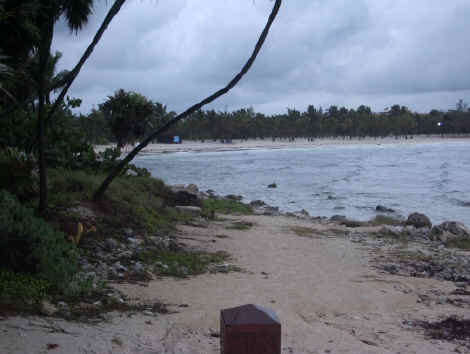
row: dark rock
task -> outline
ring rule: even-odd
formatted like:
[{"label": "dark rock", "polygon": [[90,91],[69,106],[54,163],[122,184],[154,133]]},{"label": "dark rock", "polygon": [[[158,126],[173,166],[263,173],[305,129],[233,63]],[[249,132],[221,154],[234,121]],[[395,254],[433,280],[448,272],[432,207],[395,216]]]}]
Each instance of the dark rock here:
[{"label": "dark rock", "polygon": [[253,211],[254,214],[259,215],[275,216],[279,216],[280,215],[279,208],[266,205],[263,206],[254,208]]},{"label": "dark rock", "polygon": [[345,221],[340,222],[341,224],[347,226],[345,227],[355,228],[360,227],[365,225],[365,223],[360,221],[345,219],[347,220],[343,220]]},{"label": "dark rock", "polygon": [[426,215],[419,213],[413,213],[408,216],[408,217],[406,221],[406,225],[410,225],[415,227],[416,228],[424,228],[422,227],[431,228],[432,224],[430,220]]},{"label": "dark rock", "polygon": [[254,207],[258,207],[266,205],[264,201],[260,200],[255,200],[251,202],[250,201],[250,206]]},{"label": "dark rock", "polygon": [[111,251],[115,250],[120,247],[118,246],[120,245],[119,242],[112,238],[106,238],[104,242],[104,246],[106,250]]},{"label": "dark rock", "polygon": [[230,194],[228,195],[226,195],[225,198],[228,199],[236,201],[240,201],[244,198],[240,195],[236,195]]},{"label": "dark rock", "polygon": [[194,184],[188,184],[190,185],[186,186],[186,190],[191,193],[196,194],[199,192],[198,187]]},{"label": "dark rock", "polygon": [[342,215],[333,215],[330,219],[331,222],[335,222],[339,223],[344,222],[347,220],[346,216]]},{"label": "dark rock", "polygon": [[183,249],[182,245],[179,244],[174,238],[170,238],[169,240],[169,244],[168,249],[173,252],[175,252],[179,251]]},{"label": "dark rock", "polygon": [[310,218],[310,216],[308,212],[304,209],[300,210],[290,214],[292,214],[292,216],[302,219],[306,219]]},{"label": "dark rock", "polygon": [[174,193],[171,199],[174,204],[172,205],[189,206],[201,206],[201,202],[197,195],[186,191],[181,191]]},{"label": "dark rock", "polygon": [[168,250],[170,247],[171,240],[170,237],[166,236],[150,236],[148,239],[149,242],[155,247],[162,250]]},{"label": "dark rock", "polygon": [[430,237],[432,240],[445,242],[450,240],[460,238],[470,238],[470,232],[466,226],[463,223],[451,221],[446,221],[439,225],[433,227],[430,234]]},{"label": "dark rock", "polygon": [[167,201],[170,206],[180,205],[183,206],[201,206],[201,202],[198,189],[196,185],[191,184],[187,186],[181,185],[174,186],[171,188],[171,192],[168,197]]},{"label": "dark rock", "polygon": [[394,213],[395,211],[394,209],[388,208],[382,205],[378,205],[376,206],[376,210],[377,212],[390,213]]}]

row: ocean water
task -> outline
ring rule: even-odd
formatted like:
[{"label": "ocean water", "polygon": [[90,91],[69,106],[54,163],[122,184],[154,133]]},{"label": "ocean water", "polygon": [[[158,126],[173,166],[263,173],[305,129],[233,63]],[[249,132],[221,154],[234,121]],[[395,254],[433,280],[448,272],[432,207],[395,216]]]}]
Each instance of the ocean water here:
[{"label": "ocean water", "polygon": [[[378,204],[395,209],[397,214],[404,216],[415,211],[428,215],[435,224],[447,220],[461,221],[470,226],[470,142],[446,142],[399,145],[379,145],[373,144],[318,147],[303,149],[259,150],[201,153],[180,153],[139,156],[135,162],[138,166],[149,168],[153,176],[160,178],[169,184],[196,184],[202,190],[212,189],[219,195],[233,194],[242,195],[245,202],[260,199],[273,206],[277,206],[283,211],[307,210],[312,216],[330,216],[338,214],[359,220],[368,220],[376,215],[375,208]],[[275,182],[278,188],[273,189],[266,187]]]}]

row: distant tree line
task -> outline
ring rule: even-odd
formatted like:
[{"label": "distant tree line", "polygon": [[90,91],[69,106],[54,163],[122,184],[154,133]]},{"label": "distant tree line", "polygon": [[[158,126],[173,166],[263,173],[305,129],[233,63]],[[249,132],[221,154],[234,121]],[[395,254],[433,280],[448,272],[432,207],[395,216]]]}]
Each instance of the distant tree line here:
[{"label": "distant tree line", "polygon": [[[333,106],[327,109],[317,108],[310,104],[305,112],[289,108],[285,114],[267,115],[255,112],[252,108],[245,108],[230,112],[223,112],[212,110],[199,110],[177,124],[168,131],[167,135],[177,135],[186,140],[209,140],[254,139],[276,138],[291,139],[297,137],[311,138],[320,137],[371,137],[404,136],[422,134],[432,135],[455,134],[470,134],[470,109],[461,99],[454,109],[446,112],[433,110],[426,114],[411,112],[406,106],[394,105],[382,112],[372,112],[371,108],[363,105],[355,109]],[[79,124],[91,143],[117,142],[119,146],[136,141],[149,129],[163,124],[173,117],[176,113],[167,111],[166,106],[151,101],[140,95],[120,90],[86,116],[82,115],[79,119]],[[137,103],[133,105],[129,104],[132,99]],[[111,111],[110,106],[115,107]]]}]

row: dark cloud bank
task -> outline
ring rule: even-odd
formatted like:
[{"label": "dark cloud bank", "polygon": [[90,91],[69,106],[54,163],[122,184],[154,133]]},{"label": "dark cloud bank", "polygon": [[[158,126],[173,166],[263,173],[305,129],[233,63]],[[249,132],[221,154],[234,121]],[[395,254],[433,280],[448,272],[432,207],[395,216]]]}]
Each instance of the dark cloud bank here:
[{"label": "dark cloud bank", "polygon": [[[433,108],[445,110],[454,107],[458,99],[470,100],[470,51],[467,44],[470,33],[470,2],[464,0],[285,0],[279,16],[261,53],[250,72],[234,90],[213,104],[212,108],[221,110],[252,106],[255,110],[267,113],[283,113],[287,107],[304,110],[308,104],[326,107],[333,105],[352,107],[365,103],[378,112],[396,102],[417,111],[428,111]],[[178,112],[226,84],[241,67],[251,51],[273,5],[269,0],[129,0],[110,27],[70,91],[71,96],[84,98],[83,112],[100,103],[119,88],[136,91]],[[94,34],[112,1],[96,1],[94,16],[85,30],[74,36],[59,23],[54,48],[65,53],[60,68],[69,68],[74,65]]]}]

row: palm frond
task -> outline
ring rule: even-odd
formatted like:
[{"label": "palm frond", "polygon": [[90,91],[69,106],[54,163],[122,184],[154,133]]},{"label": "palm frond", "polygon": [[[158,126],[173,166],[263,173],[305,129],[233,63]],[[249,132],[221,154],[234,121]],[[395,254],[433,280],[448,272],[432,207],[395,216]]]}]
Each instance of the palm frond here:
[{"label": "palm frond", "polygon": [[70,29],[76,32],[86,25],[88,21],[89,17],[93,11],[93,0],[67,0],[63,2],[63,12],[64,14]]}]

